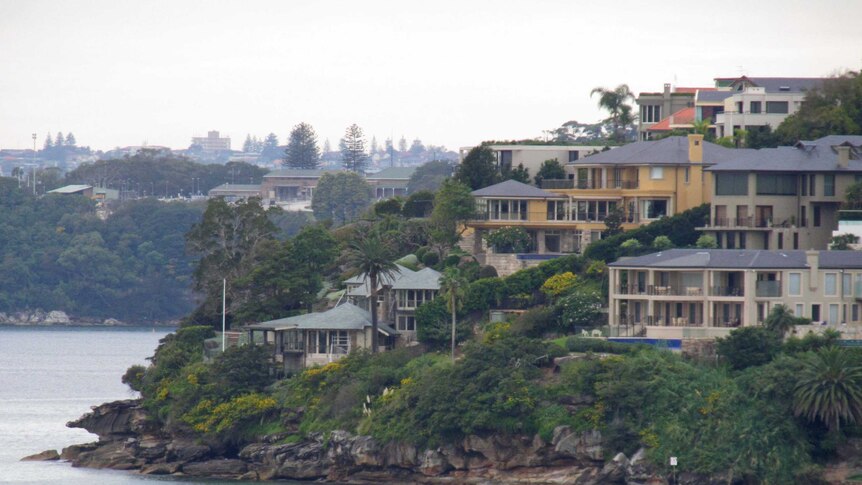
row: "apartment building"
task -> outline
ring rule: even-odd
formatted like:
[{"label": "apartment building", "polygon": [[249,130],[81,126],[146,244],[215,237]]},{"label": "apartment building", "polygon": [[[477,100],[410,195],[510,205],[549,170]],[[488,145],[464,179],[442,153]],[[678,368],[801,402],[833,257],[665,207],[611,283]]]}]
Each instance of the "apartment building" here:
[{"label": "apartment building", "polygon": [[780,304],[786,305],[798,316],[811,319],[814,324],[841,326],[862,324],[859,305],[862,300],[862,252],[848,251],[806,251],[694,249],[672,249],[643,256],[623,259],[609,265],[609,325],[620,333],[644,335],[649,338],[711,338],[727,335],[733,328],[761,324],[774,306]]},{"label": "apartment building", "polygon": [[797,112],[801,106],[807,91],[822,84],[825,78],[758,77],[750,77],[743,76],[738,78],[715,78],[716,86],[720,91],[732,93],[722,100],[723,104],[722,110],[714,115],[715,133],[717,137],[733,136],[735,130],[739,129],[748,130],[761,128],[767,126],[774,129],[788,116]]},{"label": "apartment building", "polygon": [[192,145],[199,145],[202,149],[202,151],[212,153],[212,152],[227,151],[231,151],[231,141],[229,137],[220,137],[219,131],[212,130],[208,132],[206,137],[192,137]]},{"label": "apartment building", "polygon": [[[485,146],[494,153],[499,169],[504,172],[522,165],[528,170],[532,178],[539,172],[544,161],[554,159],[563,165],[574,162],[592,154],[600,152],[607,148],[602,145],[589,146],[563,145],[538,145],[516,144],[493,144]],[[459,163],[463,162],[467,154],[475,147],[460,147],[459,152]]]},{"label": "apartment building", "polygon": [[518,226],[525,229],[533,241],[530,252],[541,254],[552,253],[579,252],[591,242],[600,238],[608,214],[621,209],[623,216],[623,228],[628,229],[696,207],[710,200],[712,183],[710,174],[704,168],[733,158],[735,150],[703,141],[703,135],[690,135],[686,137],[669,137],[661,140],[638,142],[580,159],[566,165],[569,178],[558,180],[543,180],[541,189],[510,180],[472,192],[478,207],[478,217],[466,224],[472,231],[467,236],[465,244],[475,255],[494,251],[483,244],[484,235],[501,227]]},{"label": "apartment building", "polygon": [[654,131],[650,129],[667,119],[667,124],[680,124],[670,120],[671,116],[677,120],[688,116],[684,109],[695,107],[695,97],[698,92],[716,90],[712,87],[672,87],[670,83],[665,83],[662,92],[643,92],[638,94],[636,101],[639,113],[637,131],[639,141],[651,140],[658,132],[663,131],[660,127]]},{"label": "apartment building", "polygon": [[862,178],[862,161],[860,155],[862,136],[841,136],[834,135],[811,141],[800,141],[796,146],[737,151],[733,159],[707,168],[714,181],[710,224],[698,229],[715,237],[720,247],[728,249],[827,249],[833,230],[837,229],[840,208],[848,187]]}]

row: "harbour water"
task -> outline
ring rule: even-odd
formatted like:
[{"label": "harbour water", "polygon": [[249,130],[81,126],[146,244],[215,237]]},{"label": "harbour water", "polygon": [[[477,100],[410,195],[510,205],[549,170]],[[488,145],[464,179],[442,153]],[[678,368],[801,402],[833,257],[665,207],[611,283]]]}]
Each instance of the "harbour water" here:
[{"label": "harbour water", "polygon": [[133,484],[152,483],[155,479],[122,472],[73,468],[66,462],[19,462],[20,458],[49,449],[60,449],[71,444],[95,441],[96,437],[83,430],[67,428],[64,424],[90,410],[90,406],[113,400],[137,397],[120,379],[126,368],[134,364],[146,364],[159,342],[170,330],[162,328],[29,327],[0,327],[0,471],[0,482],[22,484],[60,483],[65,484]]}]

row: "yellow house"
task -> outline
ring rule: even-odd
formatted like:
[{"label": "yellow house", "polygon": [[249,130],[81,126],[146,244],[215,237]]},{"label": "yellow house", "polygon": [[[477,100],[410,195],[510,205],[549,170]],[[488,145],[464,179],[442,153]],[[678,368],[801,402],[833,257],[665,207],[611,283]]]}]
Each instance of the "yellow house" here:
[{"label": "yellow house", "polygon": [[532,243],[530,251],[537,254],[579,252],[591,242],[600,239],[607,228],[604,220],[613,212],[621,213],[625,230],[696,207],[711,200],[711,173],[704,171],[705,167],[731,159],[738,151],[703,141],[703,135],[689,135],[634,143],[567,163],[565,167],[568,179],[542,180],[541,189],[510,180],[472,192],[478,206],[478,217],[467,224],[471,230],[463,244],[475,254],[494,251],[482,243],[485,234],[501,227],[521,226],[531,235]]}]

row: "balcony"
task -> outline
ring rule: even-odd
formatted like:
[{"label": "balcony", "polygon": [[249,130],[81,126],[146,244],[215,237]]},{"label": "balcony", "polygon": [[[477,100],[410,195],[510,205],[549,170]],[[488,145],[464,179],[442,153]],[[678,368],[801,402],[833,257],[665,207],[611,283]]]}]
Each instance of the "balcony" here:
[{"label": "balcony", "polygon": [[789,227],[793,224],[789,218],[781,221],[777,221],[772,218],[757,218],[749,216],[744,218],[713,218],[709,227],[720,227],[735,228],[739,227],[752,228]]},{"label": "balcony", "polygon": [[756,281],[756,297],[771,298],[782,297],[781,286],[781,281]]},{"label": "balcony", "polygon": [[740,287],[720,287],[711,287],[709,293],[710,296],[728,297],[744,297],[744,288]]},{"label": "balcony", "polygon": [[541,189],[580,189],[584,190],[591,189],[638,189],[638,180],[608,180],[603,185],[601,180],[585,180],[563,179],[546,179],[541,182]]},{"label": "balcony", "polygon": [[633,285],[621,285],[616,288],[616,293],[622,295],[638,295],[661,296],[703,296],[704,292],[702,287],[692,286],[673,286],[649,285],[645,286]]},{"label": "balcony", "polygon": [[620,326],[629,326],[633,327],[644,326],[664,326],[668,327],[675,326],[703,326],[704,322],[700,318],[677,317],[669,317],[664,315],[650,316],[642,316],[638,318],[631,315],[617,315],[616,320]]}]

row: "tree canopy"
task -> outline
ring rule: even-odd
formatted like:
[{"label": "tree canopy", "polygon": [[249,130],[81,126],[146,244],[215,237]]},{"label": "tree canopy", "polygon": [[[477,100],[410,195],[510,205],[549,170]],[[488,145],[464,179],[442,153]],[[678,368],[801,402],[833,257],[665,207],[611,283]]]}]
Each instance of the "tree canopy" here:
[{"label": "tree canopy", "polygon": [[365,147],[365,141],[362,129],[355,123],[347,127],[344,137],[340,139],[339,147],[342,157],[342,162],[345,169],[358,173],[363,172],[367,163],[368,157]]},{"label": "tree canopy", "polygon": [[319,179],[318,184],[313,194],[311,207],[317,220],[330,220],[337,225],[354,221],[371,202],[371,188],[362,176],[355,173],[340,172],[338,173],[326,173]]},{"label": "tree canopy", "polygon": [[470,150],[456,170],[454,179],[473,190],[477,190],[497,183],[500,179],[497,167],[497,163],[493,153],[487,146],[478,146]]},{"label": "tree canopy", "polygon": [[317,136],[313,128],[310,124],[304,122],[297,125],[292,129],[287,147],[285,150],[285,156],[284,161],[287,166],[294,169],[314,169],[318,168],[320,157],[320,153],[317,144]]}]

